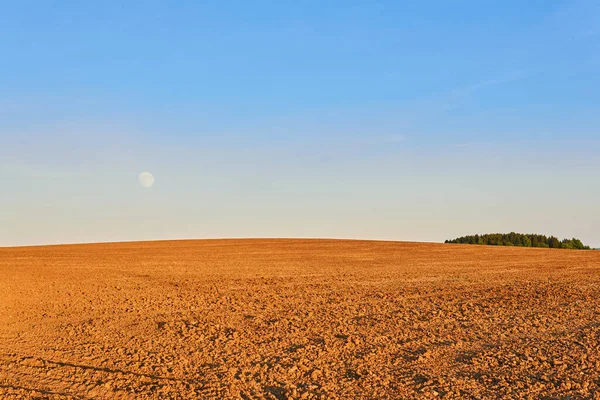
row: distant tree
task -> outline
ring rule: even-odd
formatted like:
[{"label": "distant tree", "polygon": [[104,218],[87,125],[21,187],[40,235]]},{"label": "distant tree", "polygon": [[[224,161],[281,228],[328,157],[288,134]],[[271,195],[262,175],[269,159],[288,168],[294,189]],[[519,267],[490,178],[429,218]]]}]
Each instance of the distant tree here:
[{"label": "distant tree", "polygon": [[560,248],[560,242],[557,237],[551,236],[548,240],[548,246],[551,248]]},{"label": "distant tree", "polygon": [[560,248],[569,249],[573,249],[573,243],[571,240],[567,239],[563,239],[560,244]]},{"label": "distant tree", "polygon": [[465,236],[445,241],[445,243],[471,244],[486,245],[509,246],[530,247],[553,248],[576,249],[591,249],[583,244],[579,239],[573,238],[560,240],[553,236],[548,237],[544,235],[532,234],[521,234],[512,232],[507,234],[501,234],[497,233],[491,234],[475,235]]}]

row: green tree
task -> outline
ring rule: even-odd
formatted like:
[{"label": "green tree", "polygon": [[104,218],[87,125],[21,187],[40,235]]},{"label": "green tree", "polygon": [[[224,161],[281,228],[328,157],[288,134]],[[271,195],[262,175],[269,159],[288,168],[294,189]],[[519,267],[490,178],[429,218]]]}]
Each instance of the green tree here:
[{"label": "green tree", "polygon": [[532,234],[523,234],[511,232],[507,234],[493,233],[495,234],[471,235],[465,236],[445,241],[445,243],[459,243],[464,244],[487,245],[508,246],[531,247],[577,249],[590,249],[590,247],[585,245],[579,240],[575,238],[560,240],[553,236],[548,237],[544,235]]}]

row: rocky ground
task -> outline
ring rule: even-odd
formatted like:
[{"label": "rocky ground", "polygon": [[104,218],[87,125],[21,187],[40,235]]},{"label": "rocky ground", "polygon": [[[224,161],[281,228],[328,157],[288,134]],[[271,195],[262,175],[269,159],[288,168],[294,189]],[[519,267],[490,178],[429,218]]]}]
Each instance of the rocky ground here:
[{"label": "rocky ground", "polygon": [[312,240],[208,240],[37,247],[0,249],[0,398],[193,399],[385,399],[438,398],[483,399],[517,398],[536,399],[600,399],[600,251],[583,251],[391,242]]}]

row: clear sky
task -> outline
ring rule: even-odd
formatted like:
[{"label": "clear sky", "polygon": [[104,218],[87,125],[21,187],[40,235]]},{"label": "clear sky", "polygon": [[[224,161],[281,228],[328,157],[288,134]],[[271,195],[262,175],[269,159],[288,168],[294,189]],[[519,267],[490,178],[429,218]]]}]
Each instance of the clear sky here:
[{"label": "clear sky", "polygon": [[[325,237],[437,241],[467,234],[518,231],[581,238],[587,245],[600,246],[600,4],[597,0],[413,1],[95,1],[0,1],[0,245],[180,238],[239,237]],[[155,186],[146,189],[138,183],[138,175],[145,170],[155,175]]]}]

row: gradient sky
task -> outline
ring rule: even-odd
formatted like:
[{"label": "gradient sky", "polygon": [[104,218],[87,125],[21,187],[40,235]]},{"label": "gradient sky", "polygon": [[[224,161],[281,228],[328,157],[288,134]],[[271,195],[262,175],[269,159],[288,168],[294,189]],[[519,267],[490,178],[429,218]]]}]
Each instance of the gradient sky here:
[{"label": "gradient sky", "polygon": [[[0,3],[0,246],[51,243],[216,237],[322,237],[438,241],[466,234],[519,231],[580,238],[587,244],[600,247],[600,5],[599,1],[417,1],[229,1],[59,2],[35,0]],[[143,171],[151,171],[157,180],[153,188],[141,188],[136,177]]]}]

